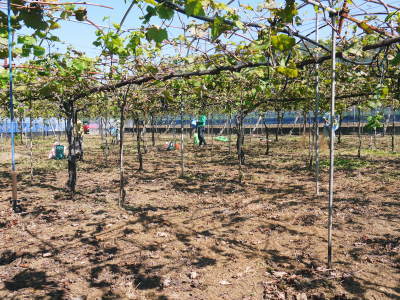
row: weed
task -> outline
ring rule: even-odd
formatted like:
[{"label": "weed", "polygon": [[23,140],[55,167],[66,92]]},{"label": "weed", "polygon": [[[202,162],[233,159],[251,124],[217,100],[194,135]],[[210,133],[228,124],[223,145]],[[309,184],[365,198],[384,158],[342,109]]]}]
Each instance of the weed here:
[{"label": "weed", "polygon": [[[335,168],[339,170],[354,170],[362,168],[367,167],[369,166],[369,162],[365,160],[356,158],[352,158],[336,157],[334,163]],[[324,159],[320,161],[320,166],[323,168],[329,168],[330,163],[328,159]]]}]

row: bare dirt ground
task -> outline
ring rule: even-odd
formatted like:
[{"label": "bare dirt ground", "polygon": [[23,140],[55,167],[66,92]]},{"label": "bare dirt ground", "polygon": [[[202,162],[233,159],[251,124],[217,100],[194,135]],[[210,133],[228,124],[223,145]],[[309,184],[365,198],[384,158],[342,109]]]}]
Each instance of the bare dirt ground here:
[{"label": "bare dirt ground", "polygon": [[338,147],[333,241],[334,269],[326,269],[327,251],[327,151],[323,151],[321,196],[316,196],[313,172],[306,167],[307,151],[304,137],[283,137],[273,143],[270,156],[265,156],[265,145],[256,138],[246,140],[247,153],[244,184],[239,184],[235,155],[229,156],[226,143],[214,143],[204,148],[187,147],[185,157],[185,177],[179,178],[179,152],[151,149],[144,156],[145,172],[138,172],[134,142],[131,137],[127,142],[127,201],[124,210],[117,207],[118,189],[117,146],[108,162],[103,158],[99,137],[89,136],[86,140],[86,160],[79,165],[77,195],[72,198],[63,190],[66,179],[66,161],[45,160],[53,138],[36,141],[34,182],[30,182],[28,148],[18,144],[19,193],[25,212],[19,215],[13,214],[9,207],[11,191],[8,172],[9,164],[2,159],[0,165],[0,299],[400,299],[400,236],[399,213],[400,155],[386,151],[390,137],[378,138],[377,145],[382,149],[363,152],[363,159],[356,159],[356,137],[346,136]]}]

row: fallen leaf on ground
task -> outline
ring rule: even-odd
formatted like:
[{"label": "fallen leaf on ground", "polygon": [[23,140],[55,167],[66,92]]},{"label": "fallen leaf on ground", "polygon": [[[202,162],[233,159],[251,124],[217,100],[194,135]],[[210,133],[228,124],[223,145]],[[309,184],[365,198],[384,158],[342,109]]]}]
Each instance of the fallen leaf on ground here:
[{"label": "fallen leaf on ground", "polygon": [[287,275],[287,272],[280,271],[276,271],[271,273],[276,277],[281,278]]},{"label": "fallen leaf on ground", "polygon": [[156,235],[158,237],[166,237],[168,234],[164,232],[157,232]]},{"label": "fallen leaf on ground", "polygon": [[167,278],[165,279],[164,279],[162,283],[163,287],[167,287],[170,286],[172,281],[170,280],[172,279]]}]

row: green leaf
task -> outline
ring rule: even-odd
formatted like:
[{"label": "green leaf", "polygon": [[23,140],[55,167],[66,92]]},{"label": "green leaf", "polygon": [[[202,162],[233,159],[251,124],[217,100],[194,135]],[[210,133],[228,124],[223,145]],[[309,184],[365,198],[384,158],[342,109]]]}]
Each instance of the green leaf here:
[{"label": "green leaf", "polygon": [[381,94],[381,98],[386,98],[388,96],[389,92],[389,88],[387,86],[383,86],[385,87],[382,87]]},{"label": "green leaf", "polygon": [[217,39],[220,35],[231,28],[232,27],[224,23],[224,19],[220,18],[222,17],[217,16],[214,20],[211,27],[211,36],[212,40],[213,40]]},{"label": "green leaf", "polygon": [[251,70],[251,73],[259,78],[264,78],[265,76],[264,70],[260,68],[255,68]]},{"label": "green leaf", "polygon": [[168,39],[168,34],[166,30],[167,29],[163,29],[155,27],[152,27],[148,29],[146,33],[146,39],[149,41],[153,41],[158,45],[163,42],[163,41]]},{"label": "green leaf", "polygon": [[235,26],[242,30],[246,29],[245,28],[244,24],[242,24],[244,23],[238,20],[234,22]]},{"label": "green leaf", "polygon": [[53,35],[48,38],[48,39],[52,41],[59,42],[60,41],[59,37],[58,37],[54,35]]},{"label": "green leaf", "polygon": [[382,121],[384,117],[383,116],[380,112],[379,114],[378,114],[374,116],[370,116],[367,118],[368,122],[365,126],[365,128],[371,130],[375,130],[378,128],[382,128],[383,126]]},{"label": "green leaf", "polygon": [[113,27],[118,31],[122,30],[121,29],[121,25],[116,23],[113,23]]},{"label": "green leaf", "polygon": [[39,31],[39,30],[35,32],[35,35],[40,38],[43,39],[46,37],[47,33],[45,32]]},{"label": "green leaf", "polygon": [[294,78],[298,77],[298,69],[285,67],[281,66],[280,66],[275,70],[280,73],[290,78]]},{"label": "green leaf", "polygon": [[254,11],[254,8],[250,5],[245,4],[241,4],[239,5],[247,10]]},{"label": "green leaf", "polygon": [[204,16],[205,14],[201,0],[186,0],[185,5],[185,13],[189,15],[196,16]]},{"label": "green leaf", "polygon": [[151,6],[147,6],[146,8],[147,14],[143,16],[144,22],[142,23],[146,24],[150,21],[151,17],[152,17],[157,15],[157,11],[155,7]]},{"label": "green leaf", "polygon": [[399,51],[394,58],[394,60],[393,58],[390,62],[391,64],[396,66],[400,64],[400,51]]},{"label": "green leaf", "polygon": [[368,100],[367,102],[367,106],[372,109],[376,109],[382,105],[382,104],[378,99],[374,99],[372,100]]},{"label": "green leaf", "polygon": [[131,50],[132,53],[136,54],[136,48],[141,44],[141,40],[142,34],[140,33],[134,32],[132,33],[131,33],[129,37],[129,41],[126,47]]},{"label": "green leaf", "polygon": [[171,9],[162,4],[163,5],[158,6],[157,8],[157,12],[158,16],[162,19],[165,19],[169,20],[173,18],[174,14],[174,10]]},{"label": "green leaf", "polygon": [[27,46],[32,46],[36,44],[36,39],[34,37],[30,36],[19,36],[17,40],[17,42],[23,44]]},{"label": "green leaf", "polygon": [[33,10],[20,10],[19,17],[24,22],[27,27],[37,30],[46,30],[48,27],[48,23],[44,20],[43,15],[44,14],[42,9],[38,7],[39,8],[37,8]]},{"label": "green leaf", "polygon": [[82,7],[81,7],[76,10],[75,11],[75,17],[77,21],[85,21],[87,17],[87,12],[86,8]]},{"label": "green leaf", "polygon": [[33,54],[36,56],[43,56],[45,53],[45,48],[38,46],[33,46]]},{"label": "green leaf", "polygon": [[67,11],[63,11],[62,13],[61,11],[60,17],[61,19],[66,20],[67,19],[69,15]]},{"label": "green leaf", "polygon": [[283,23],[293,23],[293,18],[298,14],[298,10],[297,10],[295,1],[293,0],[286,0],[286,3],[285,8],[275,9],[271,9],[271,10],[274,14],[280,18]]},{"label": "green leaf", "polygon": [[22,47],[22,51],[21,53],[22,57],[28,57],[31,53],[31,51],[32,47],[28,46],[26,46],[25,43]]},{"label": "green leaf", "polygon": [[6,70],[1,70],[0,73],[0,81],[8,81],[9,79],[9,72]]},{"label": "green leaf", "polygon": [[284,34],[279,34],[281,35],[273,36],[271,38],[271,43],[274,48],[283,52],[289,50],[294,47],[295,43],[295,39],[292,37],[288,36]]},{"label": "green leaf", "polygon": [[100,47],[102,45],[101,41],[97,40],[92,43],[92,44],[97,47]]},{"label": "green leaf", "polygon": [[63,7],[68,11],[73,11],[75,9],[75,5],[73,4],[68,4]]},{"label": "green leaf", "polygon": [[85,70],[87,66],[86,62],[80,59],[74,59],[72,62],[72,68],[79,71],[83,71]]},{"label": "green leaf", "polygon": [[0,59],[4,59],[8,57],[8,48],[6,47],[0,47]]},{"label": "green leaf", "polygon": [[154,0],[145,0],[143,1],[149,4],[151,4],[155,6],[157,5],[157,2]]},{"label": "green leaf", "polygon": [[59,23],[55,22],[51,22],[50,29],[52,30],[59,29],[61,27]]}]

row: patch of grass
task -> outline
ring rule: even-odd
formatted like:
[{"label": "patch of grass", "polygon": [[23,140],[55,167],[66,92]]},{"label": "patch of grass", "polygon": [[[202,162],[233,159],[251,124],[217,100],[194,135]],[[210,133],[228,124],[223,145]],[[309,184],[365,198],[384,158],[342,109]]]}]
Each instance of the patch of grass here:
[{"label": "patch of grass", "polygon": [[[67,159],[59,160],[50,159],[46,160],[42,160],[36,161],[34,163],[34,169],[37,170],[41,170],[45,172],[51,171],[55,171],[66,170],[67,166]],[[26,161],[26,167],[29,167],[29,161]]]},{"label": "patch of grass", "polygon": [[386,156],[393,157],[400,156],[400,152],[396,152],[380,150],[372,149],[368,149],[361,151],[367,154],[374,155],[382,156]]},{"label": "patch of grass", "polygon": [[[354,170],[362,168],[369,166],[369,162],[361,159],[355,158],[354,158],[335,157],[334,165],[336,169],[343,170]],[[329,168],[329,159],[324,159],[320,161],[320,166],[323,168]]]}]

